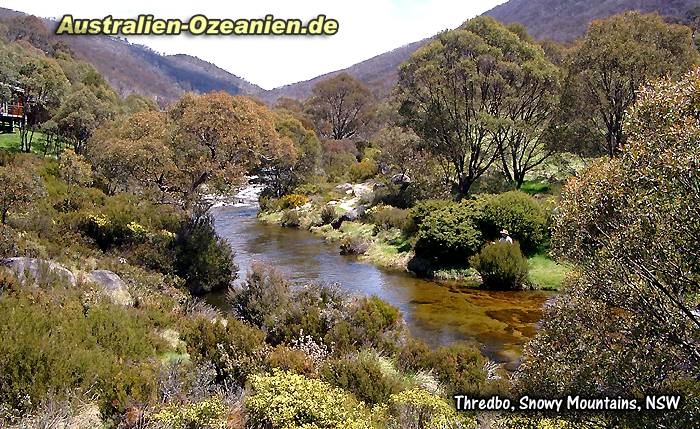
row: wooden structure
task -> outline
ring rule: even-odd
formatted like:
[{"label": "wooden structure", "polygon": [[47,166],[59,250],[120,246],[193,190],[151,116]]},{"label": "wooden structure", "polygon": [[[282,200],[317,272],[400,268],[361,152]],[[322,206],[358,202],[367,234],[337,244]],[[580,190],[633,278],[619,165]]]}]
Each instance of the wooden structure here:
[{"label": "wooden structure", "polygon": [[9,99],[3,100],[0,101],[0,133],[11,133],[22,125],[26,119],[25,112],[25,91],[21,88],[0,82],[0,84],[10,95]]}]

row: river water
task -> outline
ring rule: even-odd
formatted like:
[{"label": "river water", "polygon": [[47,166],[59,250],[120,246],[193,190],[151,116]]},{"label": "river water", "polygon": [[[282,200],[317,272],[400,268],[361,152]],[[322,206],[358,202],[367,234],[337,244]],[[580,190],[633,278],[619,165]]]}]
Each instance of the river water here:
[{"label": "river water", "polygon": [[[253,260],[271,264],[296,282],[338,283],[346,290],[352,293],[377,296],[400,309],[412,334],[434,346],[463,341],[477,344],[486,356],[509,367],[517,366],[523,344],[535,334],[536,323],[541,317],[543,304],[553,294],[541,291],[503,292],[478,290],[461,287],[457,284],[441,283],[417,278],[407,273],[384,270],[373,265],[361,262],[354,257],[340,255],[337,244],[329,243],[308,231],[265,224],[256,219],[257,207],[250,205],[216,207],[212,209],[218,234],[228,240],[236,253],[235,259],[240,269],[240,276],[244,278]],[[222,309],[227,310],[224,294],[208,296],[208,301]]]}]

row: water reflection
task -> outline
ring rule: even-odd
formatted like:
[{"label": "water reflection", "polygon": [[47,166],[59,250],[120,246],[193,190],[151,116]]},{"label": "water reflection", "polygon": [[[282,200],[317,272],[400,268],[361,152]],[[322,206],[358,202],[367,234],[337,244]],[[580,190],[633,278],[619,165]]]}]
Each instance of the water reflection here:
[{"label": "water reflection", "polygon": [[[216,231],[229,241],[236,253],[236,258],[242,278],[255,260],[268,263],[279,269],[295,282],[312,282],[339,283],[347,291],[367,295],[376,295],[400,309],[412,333],[432,345],[441,345],[456,341],[477,343],[488,357],[501,362],[516,363],[523,344],[535,334],[535,324],[541,316],[541,307],[552,294],[540,291],[518,292],[496,292],[463,288],[456,284],[434,282],[416,278],[407,274],[384,270],[338,253],[337,245],[328,243],[307,231],[277,227],[257,222],[255,207],[218,207],[213,209]],[[222,296],[211,296],[211,302],[224,308]]]}]

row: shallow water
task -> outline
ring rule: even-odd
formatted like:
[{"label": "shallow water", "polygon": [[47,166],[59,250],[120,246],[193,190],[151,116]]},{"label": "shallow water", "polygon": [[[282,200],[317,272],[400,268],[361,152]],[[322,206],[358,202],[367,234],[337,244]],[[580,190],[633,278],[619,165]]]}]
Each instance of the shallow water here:
[{"label": "shallow water", "polygon": [[[534,335],[544,302],[553,294],[541,291],[507,292],[486,291],[461,287],[457,284],[439,283],[414,277],[405,273],[384,270],[351,257],[339,254],[337,244],[329,243],[308,231],[265,224],[256,220],[257,207],[229,207],[212,208],[218,234],[227,239],[236,253],[235,259],[240,269],[240,276],[244,277],[253,261],[267,262],[279,269],[295,282],[310,282],[339,283],[347,291],[367,295],[376,295],[400,309],[412,333],[432,345],[442,345],[457,341],[476,343],[485,355],[498,362],[503,362],[512,367],[517,364],[523,344]],[[224,294],[208,296],[208,300],[219,308],[226,309]]]}]

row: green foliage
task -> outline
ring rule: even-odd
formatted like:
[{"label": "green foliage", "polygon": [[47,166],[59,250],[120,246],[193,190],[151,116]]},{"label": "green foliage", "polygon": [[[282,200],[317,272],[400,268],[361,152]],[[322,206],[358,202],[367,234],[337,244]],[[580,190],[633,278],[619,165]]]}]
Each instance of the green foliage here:
[{"label": "green foliage", "polygon": [[126,400],[148,400],[153,392],[153,377],[144,375],[152,369],[148,359],[155,356],[162,346],[162,341],[153,334],[153,329],[140,311],[99,302],[91,304],[85,303],[80,290],[65,289],[61,286],[49,286],[46,290],[26,291],[15,288],[13,293],[4,292],[0,302],[0,372],[0,399],[14,407],[23,408],[26,397],[37,405],[49,392],[63,392],[71,389],[84,390],[96,388],[102,408],[109,413],[125,409]]},{"label": "green foliage", "polygon": [[256,375],[251,378],[252,395],[248,396],[245,401],[245,406],[248,412],[249,424],[254,426],[287,429],[306,427],[312,428],[367,427],[363,422],[368,418],[367,412],[362,405],[357,403],[351,395],[320,380],[309,379],[302,376],[286,372],[274,372],[270,375]]},{"label": "green foliage", "polygon": [[229,287],[236,278],[238,267],[233,261],[233,253],[228,243],[216,235],[210,215],[206,215],[182,222],[180,229],[173,243],[174,253],[174,270],[177,275],[184,279],[187,287],[194,294],[200,294]]},{"label": "green foliage", "polygon": [[378,404],[386,402],[392,394],[397,393],[402,387],[400,381],[385,374],[375,356],[361,352],[359,356],[353,356],[343,359],[327,361],[320,369],[321,380],[355,394],[356,398],[368,404]]},{"label": "green foliage", "polygon": [[476,253],[481,245],[482,237],[477,225],[478,213],[473,202],[466,202],[459,204],[450,204],[430,212],[422,219],[415,217],[422,212],[414,212],[413,217],[419,226],[415,248],[416,254],[426,257],[437,258],[443,262],[463,262],[470,256]]},{"label": "green foliage", "polygon": [[379,229],[388,230],[392,228],[396,228],[402,230],[410,230],[411,226],[408,224],[412,221],[409,220],[410,213],[408,210],[387,206],[380,206],[382,207],[373,208],[371,214],[371,220]]},{"label": "green foliage", "polygon": [[519,241],[525,254],[532,254],[547,241],[547,217],[542,207],[530,196],[520,191],[512,191],[490,197],[485,202],[482,213],[481,222],[484,234],[488,237],[495,238],[501,229],[506,229],[514,240]]},{"label": "green foliage", "polygon": [[379,172],[379,168],[376,162],[370,159],[363,159],[361,162],[353,164],[350,168],[349,173],[349,177],[352,182],[361,182],[376,176]]},{"label": "green foliage", "polygon": [[349,352],[363,346],[373,347],[382,350],[393,351],[396,338],[391,334],[396,334],[400,330],[401,318],[399,310],[375,296],[367,298],[360,298],[347,308],[347,314],[341,322],[332,327],[326,338],[326,342],[334,344],[337,352]]},{"label": "green foliage", "polygon": [[[597,160],[580,175],[567,183],[555,221],[552,243],[556,255],[575,265],[576,269],[567,279],[564,292],[545,312],[537,335],[528,346],[521,371],[520,388],[551,396],[572,394],[632,397],[639,392],[669,392],[682,383],[697,383],[700,358],[697,352],[698,322],[695,313],[697,306],[700,246],[699,242],[700,172],[700,124],[698,120],[700,93],[700,70],[696,69],[679,81],[663,80],[640,92],[638,102],[629,113],[626,125],[629,137],[617,158]],[[607,426],[646,427],[697,427],[697,401],[673,413],[636,413],[624,415],[606,415],[603,420]]]},{"label": "green foliage", "polygon": [[410,338],[399,351],[397,358],[397,363],[400,369],[407,372],[430,371],[435,375],[442,384],[447,395],[464,394],[471,396],[483,396],[495,393],[496,386],[490,384],[483,369],[486,360],[476,348],[468,345],[456,344],[431,350],[424,342]]},{"label": "green foliage", "polygon": [[479,254],[475,255],[470,258],[470,265],[479,272],[482,278],[484,286],[491,289],[520,290],[526,285],[528,273],[528,261],[521,253],[518,241],[512,243],[500,242],[488,244],[482,248]]},{"label": "green foliage", "polygon": [[263,332],[241,321],[229,319],[221,319],[213,321],[201,317],[188,324],[182,336],[187,345],[188,352],[193,360],[201,362],[209,361],[215,366],[217,382],[221,383],[225,381],[237,383],[242,386],[249,376],[261,369],[263,361],[265,345]]},{"label": "green foliage", "polygon": [[449,200],[424,200],[418,202],[415,206],[411,208],[409,216],[411,221],[411,228],[414,228],[411,232],[415,233],[427,216],[434,212],[450,206],[454,206],[454,202]]},{"label": "green foliage", "polygon": [[300,226],[301,222],[301,218],[299,212],[293,209],[288,209],[283,212],[280,222],[281,226],[285,227],[296,228]]},{"label": "green foliage", "polygon": [[240,288],[231,289],[228,296],[229,301],[236,316],[262,329],[268,330],[273,328],[280,312],[289,304],[290,285],[280,272],[271,267],[256,263],[252,265],[244,283]]},{"label": "green foliage", "polygon": [[690,29],[684,26],[667,24],[662,17],[656,14],[644,14],[634,11],[611,16],[592,23],[582,41],[571,54],[568,66],[567,84],[562,92],[562,99],[553,139],[558,145],[579,153],[616,155],[627,138],[624,112],[635,103],[639,89],[664,76],[680,77],[695,65],[700,64],[700,58],[694,48]]}]

